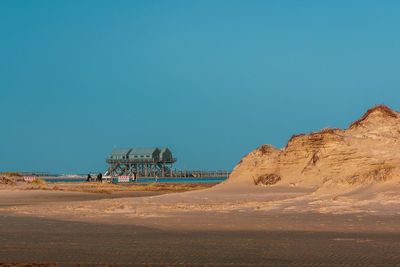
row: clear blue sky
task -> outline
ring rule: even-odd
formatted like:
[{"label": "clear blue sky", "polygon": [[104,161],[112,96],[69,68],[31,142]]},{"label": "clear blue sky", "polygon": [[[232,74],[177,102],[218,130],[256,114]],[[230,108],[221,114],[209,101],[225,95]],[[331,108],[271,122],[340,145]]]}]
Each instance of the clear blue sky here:
[{"label": "clear blue sky", "polygon": [[34,0],[30,1],[2,0],[0,4],[0,72],[1,107],[0,120],[0,171],[25,170],[36,170],[60,173],[72,173],[106,169],[105,159],[114,147],[169,146],[178,158],[177,168],[202,169],[231,169],[246,154],[260,145],[268,143],[282,148],[293,133],[314,131],[328,126],[344,128],[363,114],[371,105],[383,103],[396,110],[400,110],[400,1],[394,1],[166,1],[54,1]]}]

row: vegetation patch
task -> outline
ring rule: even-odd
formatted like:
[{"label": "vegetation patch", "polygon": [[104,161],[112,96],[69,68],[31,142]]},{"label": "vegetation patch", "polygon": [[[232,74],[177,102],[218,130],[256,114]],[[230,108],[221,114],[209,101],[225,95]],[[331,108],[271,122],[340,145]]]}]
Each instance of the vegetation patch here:
[{"label": "vegetation patch", "polygon": [[96,193],[106,194],[110,194],[119,192],[138,191],[152,191],[175,192],[182,192],[195,190],[199,190],[209,188],[215,185],[215,183],[168,183],[124,184],[93,183],[57,183],[57,185],[53,185],[39,180],[41,182],[28,182],[33,185],[35,185],[24,189],[27,190],[45,190],[64,191]]},{"label": "vegetation patch", "polygon": [[337,128],[332,128],[329,127],[325,128],[314,133],[314,132],[310,134],[335,134],[337,130],[338,131],[342,130],[341,129]]},{"label": "vegetation patch", "polygon": [[30,184],[42,185],[46,185],[47,183],[45,181],[37,179],[34,179],[34,180],[27,182]]},{"label": "vegetation patch", "polygon": [[22,175],[20,173],[16,172],[3,172],[5,173],[1,173],[0,176],[9,178],[12,177],[22,177]]},{"label": "vegetation patch", "polygon": [[281,177],[277,174],[263,174],[265,175],[260,175],[258,178],[254,179],[254,184],[257,185],[272,185],[277,183],[277,182],[281,180]]},{"label": "vegetation patch", "polygon": [[346,180],[349,184],[364,184],[376,182],[383,182],[388,180],[392,178],[393,177],[392,173],[395,167],[391,164],[383,164],[375,167],[375,168],[364,173],[356,174],[350,177],[347,177]]},{"label": "vegetation patch", "polygon": [[16,184],[15,180],[7,177],[1,177],[0,175],[0,184],[11,185],[12,185]]},{"label": "vegetation patch", "polygon": [[262,155],[268,154],[272,152],[273,149],[272,146],[268,145],[263,145],[257,148],[257,150],[261,152]]},{"label": "vegetation patch", "polygon": [[293,134],[287,143],[285,148],[287,148],[289,144],[289,143],[293,142],[296,138],[301,137],[307,135],[303,133],[300,134]]},{"label": "vegetation patch", "polygon": [[377,105],[367,110],[367,112],[358,120],[352,123],[349,127],[350,128],[352,128],[360,125],[361,122],[368,118],[368,116],[372,113],[376,111],[378,111],[382,112],[384,116],[390,117],[397,118],[397,114],[388,107],[385,105]]}]

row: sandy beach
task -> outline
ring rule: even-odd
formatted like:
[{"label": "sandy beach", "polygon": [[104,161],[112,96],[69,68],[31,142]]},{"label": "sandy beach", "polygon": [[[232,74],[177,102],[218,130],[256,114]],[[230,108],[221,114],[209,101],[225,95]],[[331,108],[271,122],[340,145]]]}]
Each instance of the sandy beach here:
[{"label": "sandy beach", "polygon": [[324,129],[315,133],[294,135],[281,150],[266,144],[251,152],[240,161],[227,180],[217,184],[172,184],[164,183],[120,185],[103,183],[73,183],[15,182],[3,178],[0,187],[0,232],[2,240],[0,247],[0,261],[6,263],[25,262],[62,265],[171,266],[383,266],[398,266],[400,262],[400,194],[400,154],[399,131],[400,113],[385,106],[377,106],[368,110],[361,119],[351,124],[348,129]]},{"label": "sandy beach", "polygon": [[0,0],[0,88],[1,92],[0,141],[0,267],[98,267],[153,266],[226,267],[286,266],[311,267],[400,267],[400,1],[259,1],[202,1],[162,0],[142,1]]},{"label": "sandy beach", "polygon": [[286,231],[232,231],[226,230],[202,231],[162,230],[155,228],[132,225],[109,225],[94,223],[70,222],[40,218],[7,216],[3,214],[0,219],[3,228],[1,237],[0,256],[3,262],[21,262],[52,263],[62,266],[133,266],[295,266],[397,266],[400,262],[400,233],[387,233],[350,232]]},{"label": "sandy beach", "polygon": [[312,194],[312,189],[276,187],[269,197],[264,188],[261,193],[257,187],[252,192],[242,193],[222,190],[226,186],[221,185],[202,190],[182,193],[153,191],[139,191],[117,192],[113,194],[63,191],[6,189],[0,190],[0,217],[1,233],[0,258],[2,263],[28,263],[56,264],[60,266],[74,266],[81,264],[88,266],[292,266],[397,266],[400,262],[400,233],[399,229],[400,215],[359,212],[336,214],[329,212],[304,211],[283,208],[269,209],[264,207],[280,204]]}]

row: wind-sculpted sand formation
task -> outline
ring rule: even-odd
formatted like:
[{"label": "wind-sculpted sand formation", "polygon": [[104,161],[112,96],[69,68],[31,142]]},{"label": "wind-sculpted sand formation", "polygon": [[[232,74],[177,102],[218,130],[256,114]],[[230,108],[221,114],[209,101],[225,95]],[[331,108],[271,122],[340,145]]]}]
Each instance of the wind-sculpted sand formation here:
[{"label": "wind-sculpted sand formation", "polygon": [[190,214],[201,212],[223,214],[235,212],[270,212],[305,213],[310,212],[340,214],[355,213],[380,214],[387,215],[400,213],[400,113],[382,105],[369,109],[362,118],[351,124],[349,128],[344,130],[327,128],[314,133],[294,135],[283,149],[278,149],[268,145],[264,145],[253,151],[243,158],[235,168],[228,180],[210,189],[182,193],[140,198],[126,198],[115,200],[107,199],[73,203],[67,205],[51,204],[44,206],[32,206],[12,207],[15,213],[67,216],[71,215],[82,218],[120,216],[127,218],[160,218],[173,217],[177,214]]},{"label": "wind-sculpted sand formation", "polygon": [[368,110],[361,119],[351,124],[349,128],[344,130],[327,128],[314,133],[308,134],[293,135],[284,149],[278,149],[268,145],[261,146],[242,159],[229,179],[229,183],[265,185],[271,185],[275,184],[295,186],[318,187],[328,184],[338,184],[355,185],[385,182],[399,177],[400,172],[400,113],[392,110],[385,106],[377,106]]},{"label": "wind-sculpted sand formation", "polygon": [[[285,208],[299,211],[316,210],[322,212],[356,212],[360,211],[369,212],[400,213],[400,113],[382,105],[370,108],[362,118],[353,123],[345,130],[327,128],[314,133],[295,135],[289,140],[285,148],[278,149],[268,145],[263,145],[243,158],[234,171],[224,186],[233,188],[239,186],[243,188],[250,188],[256,186],[266,187],[270,190],[280,187],[300,187],[313,189],[311,194],[281,203]],[[283,204],[293,202],[293,206]]]},{"label": "wind-sculpted sand formation", "polygon": [[9,261],[24,261],[99,264],[113,263],[123,266],[143,266],[168,264],[172,266],[246,265],[279,266],[297,265],[330,266],[398,266],[400,262],[399,228],[400,212],[400,113],[383,106],[376,106],[367,111],[361,119],[351,124],[348,129],[324,129],[315,133],[294,135],[282,150],[268,145],[264,145],[246,155],[235,168],[229,179],[222,183],[207,189],[178,193],[176,188],[172,191],[142,192],[127,188],[122,189],[115,185],[66,185],[60,186],[26,184],[22,186],[5,179],[0,187],[0,224],[5,225],[0,230],[3,240],[0,250],[0,258]]}]

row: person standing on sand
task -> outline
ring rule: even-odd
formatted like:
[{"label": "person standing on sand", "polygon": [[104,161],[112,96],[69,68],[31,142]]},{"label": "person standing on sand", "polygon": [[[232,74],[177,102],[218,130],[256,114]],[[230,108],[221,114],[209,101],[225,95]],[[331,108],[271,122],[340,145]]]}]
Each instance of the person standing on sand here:
[{"label": "person standing on sand", "polygon": [[85,181],[89,182],[91,178],[90,172],[87,177],[87,180]]},{"label": "person standing on sand", "polygon": [[97,178],[98,182],[102,182],[102,175],[100,172],[97,176]]}]

